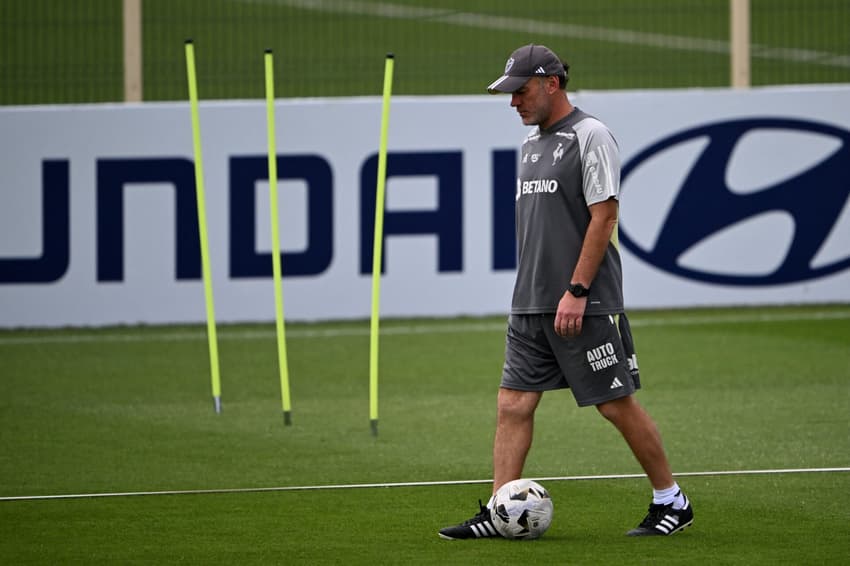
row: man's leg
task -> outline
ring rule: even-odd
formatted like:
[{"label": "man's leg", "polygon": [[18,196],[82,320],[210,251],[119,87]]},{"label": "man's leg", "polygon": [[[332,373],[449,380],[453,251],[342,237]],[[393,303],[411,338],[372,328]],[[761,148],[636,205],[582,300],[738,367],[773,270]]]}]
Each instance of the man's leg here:
[{"label": "man's leg", "polygon": [[674,485],[674,481],[666,454],[664,450],[660,434],[654,422],[632,395],[597,405],[598,411],[616,427],[622,435],[636,458],[646,473],[653,488],[659,490],[668,488]]},{"label": "man's leg", "polygon": [[[520,478],[532,441],[534,414],[542,394],[538,392],[527,392],[504,388],[499,389],[497,407],[497,422],[493,452],[493,462],[494,474],[493,493],[502,485],[514,479]],[[446,539],[468,539],[500,537],[492,522],[490,509],[479,501],[480,509],[476,515],[461,524],[444,528],[439,531],[439,537]]]},{"label": "man's leg", "polygon": [[648,513],[638,527],[629,531],[628,536],[670,535],[685,529],[693,523],[694,513],[689,501],[673,478],[657,427],[654,422],[633,396],[629,396],[597,405],[599,412],[615,425],[625,439],[633,453],[646,473],[653,488],[653,500]]},{"label": "man's leg", "polygon": [[533,434],[534,414],[543,393],[500,388],[498,393],[497,412],[497,422],[493,452],[493,471],[494,475],[493,492],[509,481],[520,478],[526,458],[531,446]]}]

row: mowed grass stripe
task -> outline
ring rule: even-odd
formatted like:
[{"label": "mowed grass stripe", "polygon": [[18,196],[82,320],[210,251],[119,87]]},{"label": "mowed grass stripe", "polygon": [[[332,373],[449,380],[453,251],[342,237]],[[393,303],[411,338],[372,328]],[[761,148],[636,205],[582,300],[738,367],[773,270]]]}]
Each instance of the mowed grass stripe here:
[{"label": "mowed grass stripe", "polygon": [[[698,326],[726,324],[830,320],[841,320],[850,319],[850,311],[838,306],[835,310],[814,310],[810,312],[769,312],[704,315],[693,315],[690,310],[686,315],[653,316],[629,315],[632,328],[666,326]],[[0,346],[43,344],[65,344],[99,342],[141,342],[205,340],[207,336],[204,330],[167,331],[167,327],[161,327],[165,332],[92,331],[83,329],[69,330],[56,334],[54,330],[26,331],[35,333],[24,336],[0,336]],[[380,330],[381,335],[459,334],[475,332],[492,332],[503,331],[506,327],[506,320],[492,320],[448,322],[436,322],[432,324],[400,323],[388,320]],[[306,328],[307,323],[295,323],[295,327],[287,331],[287,339],[310,339],[328,337],[348,337],[369,335],[370,329],[364,321],[362,326],[334,323],[320,323],[323,328]],[[259,329],[231,328],[222,324],[218,336],[221,340],[245,340],[274,338],[276,334],[273,328],[267,330]],[[263,323],[249,323],[258,325]]]},{"label": "mowed grass stripe", "polygon": [[[431,21],[477,29],[520,33],[648,47],[714,54],[729,54],[731,50],[729,39],[710,39],[592,26],[501,16],[444,9],[402,5],[382,2],[366,2],[355,0],[326,0],[320,3],[313,0],[239,0],[244,3],[254,4],[259,3],[328,13],[405,20]],[[754,43],[751,47],[751,56],[762,59],[850,68],[850,56],[807,49],[773,47]]]}]

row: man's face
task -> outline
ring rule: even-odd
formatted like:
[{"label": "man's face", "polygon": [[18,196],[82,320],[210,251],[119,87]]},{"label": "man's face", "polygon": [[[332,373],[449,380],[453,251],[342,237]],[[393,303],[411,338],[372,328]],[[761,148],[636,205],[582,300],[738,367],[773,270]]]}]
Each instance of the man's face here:
[{"label": "man's face", "polygon": [[524,125],[531,126],[545,124],[551,113],[551,99],[547,89],[551,80],[557,77],[551,77],[539,78],[535,77],[529,79],[521,88],[513,92],[511,96],[511,106],[515,107],[521,118]]}]

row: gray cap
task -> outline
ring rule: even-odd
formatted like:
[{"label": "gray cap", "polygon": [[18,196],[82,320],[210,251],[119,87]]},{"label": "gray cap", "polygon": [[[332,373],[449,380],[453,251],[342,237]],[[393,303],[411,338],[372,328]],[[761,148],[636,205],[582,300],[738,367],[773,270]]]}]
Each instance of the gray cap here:
[{"label": "gray cap", "polygon": [[563,63],[554,52],[542,45],[529,44],[516,49],[506,62],[504,74],[487,87],[488,92],[492,94],[505,93],[512,93],[521,87],[531,78],[537,76],[554,76],[565,77],[566,73]]}]

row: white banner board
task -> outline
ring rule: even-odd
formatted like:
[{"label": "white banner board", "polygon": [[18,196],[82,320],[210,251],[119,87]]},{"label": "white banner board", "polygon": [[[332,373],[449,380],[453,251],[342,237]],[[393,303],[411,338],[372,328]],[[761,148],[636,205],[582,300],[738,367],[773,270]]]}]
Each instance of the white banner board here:
[{"label": "white banner board", "polygon": [[[571,101],[608,124],[619,141],[624,166],[620,234],[627,308],[850,302],[850,87],[806,87],[749,90],[655,91],[571,94]],[[189,103],[149,104],[0,108],[0,327],[196,322],[205,320]],[[514,276],[513,208],[517,149],[527,130],[509,105],[509,96],[396,98],[391,105],[381,312],[386,317],[506,314]],[[287,320],[366,318],[371,310],[371,264],[375,182],[381,103],[379,98],[278,101],[276,108],[284,303]],[[206,206],[216,315],[218,321],[266,321],[274,319],[264,102],[259,101],[201,102],[200,114]]]}]

